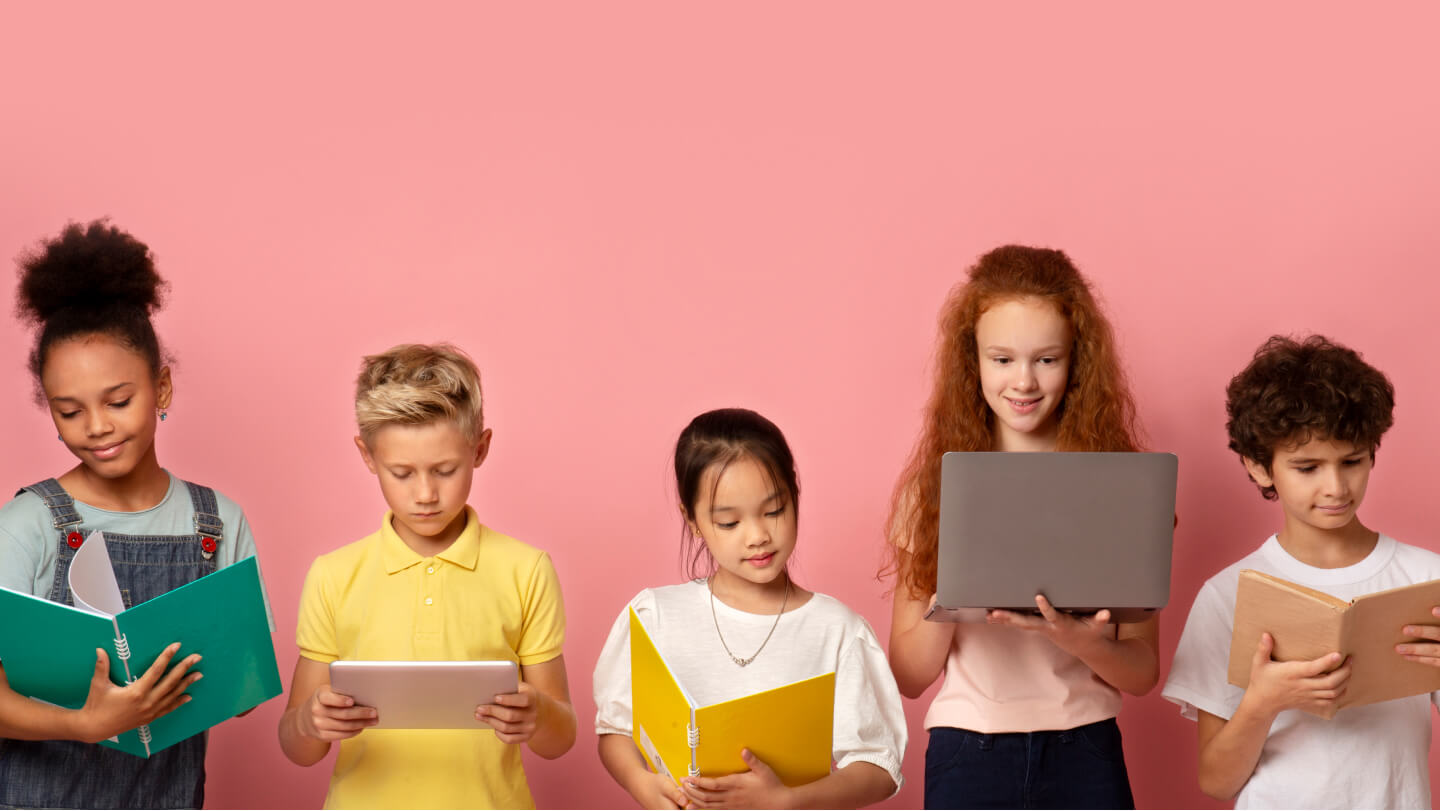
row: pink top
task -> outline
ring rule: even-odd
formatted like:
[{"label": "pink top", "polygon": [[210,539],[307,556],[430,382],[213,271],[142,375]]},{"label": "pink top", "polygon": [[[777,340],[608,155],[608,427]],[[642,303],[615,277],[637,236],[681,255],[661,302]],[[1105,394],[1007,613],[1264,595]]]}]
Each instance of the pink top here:
[{"label": "pink top", "polygon": [[984,733],[1017,732],[1067,729],[1115,717],[1121,708],[1120,692],[1097,677],[1085,663],[1065,652],[1039,634],[1008,627],[990,625],[983,622],[958,622],[947,658],[943,683],[925,716],[924,727],[956,727]]}]

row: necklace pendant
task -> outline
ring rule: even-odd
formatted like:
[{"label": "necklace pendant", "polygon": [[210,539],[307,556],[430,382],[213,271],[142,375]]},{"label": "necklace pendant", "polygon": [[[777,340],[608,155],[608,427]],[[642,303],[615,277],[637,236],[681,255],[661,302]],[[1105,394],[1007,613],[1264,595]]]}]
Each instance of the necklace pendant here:
[{"label": "necklace pendant", "polygon": [[743,668],[747,666],[754,660],[754,657],[743,659],[732,655],[731,657],[735,664]]}]

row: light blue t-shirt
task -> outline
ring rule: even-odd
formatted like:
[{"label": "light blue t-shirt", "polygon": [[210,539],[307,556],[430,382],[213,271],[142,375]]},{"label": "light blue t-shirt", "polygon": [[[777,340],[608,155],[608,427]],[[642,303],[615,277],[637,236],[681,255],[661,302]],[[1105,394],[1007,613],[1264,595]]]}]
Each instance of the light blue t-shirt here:
[{"label": "light blue t-shirt", "polygon": [[[23,492],[0,508],[0,587],[44,598],[49,596],[56,572],[58,535],[49,510],[42,499],[34,493]],[[75,499],[74,507],[82,520],[81,527],[86,534],[96,530],[133,535],[189,535],[195,533],[194,512],[188,490],[180,479],[167,471],[171,482],[164,498],[152,508],[134,512],[106,511]],[[214,557],[217,569],[256,554],[254,539],[241,508],[218,491],[214,494],[224,530]]]}]

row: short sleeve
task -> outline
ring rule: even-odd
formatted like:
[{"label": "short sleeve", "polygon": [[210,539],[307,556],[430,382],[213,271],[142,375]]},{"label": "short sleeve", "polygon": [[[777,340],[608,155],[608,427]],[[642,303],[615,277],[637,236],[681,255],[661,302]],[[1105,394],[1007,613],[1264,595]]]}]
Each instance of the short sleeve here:
[{"label": "short sleeve", "polygon": [[891,777],[898,792],[903,782],[901,767],[908,736],[907,723],[898,689],[884,652],[869,625],[859,618],[862,627],[841,653],[837,669],[833,739],[833,756],[838,770],[854,762],[868,762],[885,770]]},{"label": "short sleeve", "polygon": [[306,658],[323,663],[330,663],[339,658],[339,652],[334,617],[333,595],[326,577],[322,559],[318,559],[312,564],[303,585],[299,610],[296,638],[300,654]]},{"label": "short sleeve", "polygon": [[597,708],[595,725],[596,735],[616,734],[630,736],[633,731],[630,660],[629,616],[630,608],[629,604],[617,617],[605,641],[593,674],[593,696]]},{"label": "short sleeve", "polygon": [[1182,715],[1191,720],[1197,720],[1197,709],[1224,719],[1230,719],[1240,704],[1245,690],[1228,683],[1227,676],[1233,624],[1234,605],[1229,603],[1212,582],[1207,582],[1198,594],[1192,607],[1176,651],[1162,696],[1180,706]]},{"label": "short sleeve", "polygon": [[31,492],[23,492],[0,508],[0,587],[42,598],[46,598],[53,583],[55,567],[55,545],[58,539],[43,501]]},{"label": "short sleeve", "polygon": [[34,596],[46,596],[36,593],[36,575],[40,562],[35,544],[24,542],[12,534],[7,527],[0,525],[0,588]]},{"label": "short sleeve", "polygon": [[552,660],[561,655],[565,636],[565,613],[559,581],[548,554],[540,553],[525,584],[522,599],[522,629],[516,652],[521,666],[537,664]]}]

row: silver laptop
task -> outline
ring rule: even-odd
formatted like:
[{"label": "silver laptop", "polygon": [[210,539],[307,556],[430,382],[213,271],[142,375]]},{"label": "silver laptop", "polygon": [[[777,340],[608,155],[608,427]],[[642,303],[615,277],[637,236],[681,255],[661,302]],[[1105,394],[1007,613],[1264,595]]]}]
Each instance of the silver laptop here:
[{"label": "silver laptop", "polygon": [[477,705],[493,703],[495,695],[517,692],[518,686],[518,665],[509,661],[373,661],[337,660],[330,664],[331,687],[334,691],[352,697],[356,704],[377,708],[378,722],[374,728],[412,729],[444,729],[491,728],[474,718]]},{"label": "silver laptop", "polygon": [[982,621],[986,608],[1036,612],[1035,595],[1042,594],[1058,609],[1082,614],[1110,608],[1115,622],[1138,622],[1168,603],[1178,461],[1174,454],[1058,452],[1051,453],[951,452],[942,457],[937,604],[926,616],[934,621]]}]

